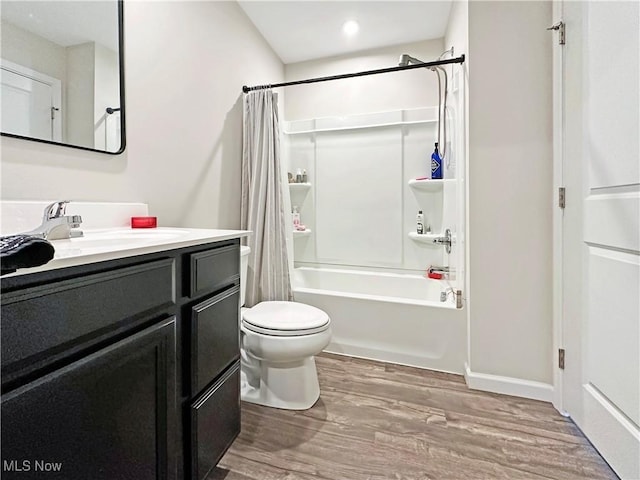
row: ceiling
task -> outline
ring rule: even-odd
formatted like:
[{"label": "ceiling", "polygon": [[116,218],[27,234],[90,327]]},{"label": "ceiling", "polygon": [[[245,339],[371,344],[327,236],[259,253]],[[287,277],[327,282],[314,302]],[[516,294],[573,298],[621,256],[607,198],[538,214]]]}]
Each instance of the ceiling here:
[{"label": "ceiling", "polygon": [[26,1],[22,0],[14,1],[2,0],[1,16],[3,20],[36,34],[52,42],[65,47],[93,41],[109,48],[114,51],[118,52],[118,16],[117,3],[113,1]]},{"label": "ceiling", "polygon": [[[444,37],[452,1],[328,1],[259,1],[237,0],[249,18],[285,64],[345,54],[358,51]],[[346,20],[356,20],[360,26],[359,32],[350,38],[342,33],[342,26]]]}]

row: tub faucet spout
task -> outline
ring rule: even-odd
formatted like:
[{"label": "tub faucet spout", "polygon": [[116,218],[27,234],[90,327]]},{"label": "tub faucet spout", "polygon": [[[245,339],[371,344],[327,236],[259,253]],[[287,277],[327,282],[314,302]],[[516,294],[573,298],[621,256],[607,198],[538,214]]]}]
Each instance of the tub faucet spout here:
[{"label": "tub faucet spout", "polygon": [[435,266],[433,265],[428,268],[429,273],[441,273],[446,274],[450,273],[450,267],[446,266]]},{"label": "tub faucet spout", "polygon": [[25,235],[29,235],[49,240],[76,238],[83,236],[83,232],[78,229],[82,221],[81,215],[65,215],[66,205],[70,202],[66,200],[52,203],[45,208],[41,225],[33,230],[25,233]]}]

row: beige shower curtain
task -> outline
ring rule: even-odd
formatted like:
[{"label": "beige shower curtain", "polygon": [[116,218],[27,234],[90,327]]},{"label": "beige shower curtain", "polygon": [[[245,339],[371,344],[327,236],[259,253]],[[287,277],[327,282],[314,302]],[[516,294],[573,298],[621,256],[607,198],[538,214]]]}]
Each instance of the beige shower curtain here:
[{"label": "beige shower curtain", "polygon": [[258,90],[244,95],[243,116],[244,125],[243,134],[242,184],[241,228],[253,231],[247,242],[252,251],[249,256],[245,306],[250,307],[262,301],[279,300],[293,300],[289,271],[285,221],[285,212],[282,188],[277,94],[270,90]]}]

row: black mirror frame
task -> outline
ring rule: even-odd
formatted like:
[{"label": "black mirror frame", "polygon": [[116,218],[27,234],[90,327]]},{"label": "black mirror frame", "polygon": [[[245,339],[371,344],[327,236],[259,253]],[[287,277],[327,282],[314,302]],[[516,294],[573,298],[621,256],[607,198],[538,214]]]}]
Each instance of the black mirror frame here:
[{"label": "black mirror frame", "polygon": [[115,152],[111,152],[104,150],[99,150],[77,145],[40,139],[13,134],[0,132],[1,136],[16,138],[48,144],[61,146],[112,155],[118,155],[123,153],[126,148],[126,120],[125,109],[124,72],[124,21],[123,4],[124,0],[116,0],[118,5],[118,38],[119,50],[118,54],[119,64],[120,112],[121,142],[119,150]]}]

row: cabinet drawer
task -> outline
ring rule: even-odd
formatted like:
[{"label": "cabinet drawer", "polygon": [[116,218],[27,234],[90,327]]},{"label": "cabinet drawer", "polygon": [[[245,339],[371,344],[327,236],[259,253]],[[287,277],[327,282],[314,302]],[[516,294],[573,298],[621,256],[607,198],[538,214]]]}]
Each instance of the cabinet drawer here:
[{"label": "cabinet drawer", "polygon": [[239,301],[240,293],[238,285],[227,290],[193,307],[191,314],[191,367],[191,396],[195,395],[211,382],[228,366],[239,358]]},{"label": "cabinet drawer", "polygon": [[20,290],[2,295],[2,305],[0,322],[2,335],[1,350],[3,375],[28,363],[34,362],[60,354],[80,342],[87,343],[94,338],[121,327],[129,318],[175,304],[174,259],[164,259],[153,262]]},{"label": "cabinet drawer", "polygon": [[239,246],[237,244],[192,254],[190,258],[191,273],[190,296],[194,297],[204,293],[211,292],[233,283],[239,282]]},{"label": "cabinet drawer", "polygon": [[220,459],[240,432],[240,365],[238,361],[221,379],[200,397],[191,407],[191,474],[192,480],[200,480],[204,478]]}]

